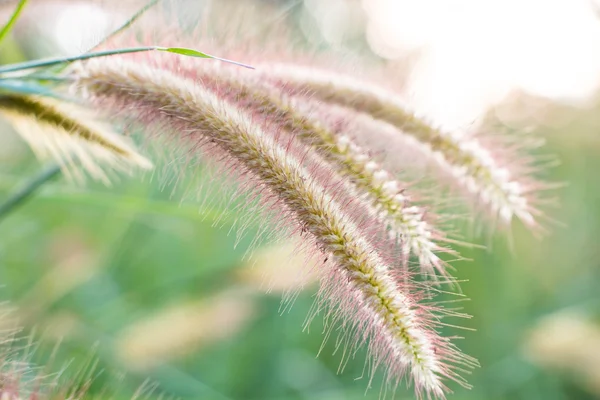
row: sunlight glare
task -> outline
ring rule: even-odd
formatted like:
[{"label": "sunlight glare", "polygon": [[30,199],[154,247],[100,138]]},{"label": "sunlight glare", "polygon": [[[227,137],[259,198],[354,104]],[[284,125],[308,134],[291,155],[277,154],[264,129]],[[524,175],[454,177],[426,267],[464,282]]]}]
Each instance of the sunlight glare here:
[{"label": "sunlight glare", "polygon": [[368,39],[372,49],[382,57],[393,58],[411,51],[418,50],[419,59],[411,77],[409,90],[413,95],[416,107],[445,126],[458,127],[470,123],[491,105],[499,101],[513,90],[522,90],[534,95],[565,101],[583,101],[595,92],[600,81],[600,20],[590,0],[425,0],[421,1],[399,0],[363,0],[363,6],[368,16]]}]

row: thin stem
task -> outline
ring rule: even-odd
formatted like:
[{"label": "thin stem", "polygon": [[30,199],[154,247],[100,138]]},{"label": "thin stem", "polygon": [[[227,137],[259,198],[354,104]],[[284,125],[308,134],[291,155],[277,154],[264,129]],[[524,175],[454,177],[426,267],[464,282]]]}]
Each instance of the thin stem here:
[{"label": "thin stem", "polygon": [[6,217],[9,213],[22,204],[40,187],[47,182],[60,173],[61,169],[59,165],[53,164],[43,170],[27,182],[18,190],[9,197],[4,203],[0,204],[0,221]]},{"label": "thin stem", "polygon": [[140,52],[157,50],[157,46],[145,46],[143,47],[137,47],[103,51],[88,53],[70,57],[50,58],[38,60],[34,60],[15,64],[11,64],[0,68],[0,73],[4,73],[51,66],[58,65],[75,61],[113,55]]},{"label": "thin stem", "polygon": [[253,67],[242,63],[210,55],[193,49],[174,47],[148,46],[136,47],[101,51],[82,54],[75,56],[28,61],[23,63],[11,64],[0,68],[0,74],[5,73],[58,65],[83,60],[114,55],[151,51],[162,51],[191,57],[213,59],[251,69],[255,69]]},{"label": "thin stem", "polygon": [[21,0],[17,5],[17,6],[14,11],[9,20],[0,31],[0,43],[10,31],[16,22],[27,2],[27,0]]},{"label": "thin stem", "polygon": [[[105,44],[111,39],[129,27],[147,11],[154,6],[161,0],[152,0],[145,6],[141,9],[136,12],[133,16],[126,21],[119,27],[104,37],[92,47],[87,50],[84,54],[88,54]],[[50,72],[57,75],[65,69],[68,65],[59,65],[49,71]]]},{"label": "thin stem", "polygon": [[157,4],[162,0],[152,0],[139,10],[124,23],[118,28],[106,36],[101,40],[93,47],[88,51],[90,52],[106,43],[108,40],[122,32],[128,28],[138,19],[151,8]]}]

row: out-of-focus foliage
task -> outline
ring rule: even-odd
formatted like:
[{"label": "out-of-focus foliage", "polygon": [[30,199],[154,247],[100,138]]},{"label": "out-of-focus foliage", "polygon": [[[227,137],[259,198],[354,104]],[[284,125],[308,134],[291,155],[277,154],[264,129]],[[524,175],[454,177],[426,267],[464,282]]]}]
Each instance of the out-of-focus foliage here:
[{"label": "out-of-focus foliage", "polygon": [[[379,375],[365,396],[363,370],[362,354],[349,362],[342,374],[337,374],[340,357],[332,341],[315,357],[322,341],[322,323],[317,317],[309,332],[302,329],[316,289],[308,282],[290,308],[281,307],[282,289],[294,287],[301,270],[286,243],[260,247],[252,260],[243,259],[259,229],[252,224],[238,238],[236,204],[214,201],[205,204],[195,201],[195,186],[216,194],[222,183],[201,166],[188,166],[186,173],[166,172],[170,159],[148,153],[157,164],[156,172],[133,178],[125,177],[108,189],[91,181],[82,188],[60,179],[46,185],[33,200],[0,222],[0,298],[9,301],[26,330],[35,328],[40,344],[34,359],[42,363],[60,341],[54,365],[97,357],[99,372],[90,390],[98,393],[106,386],[114,387],[118,398],[128,398],[147,378],[158,387],[150,398],[162,392],[182,398],[233,399],[379,399]],[[520,227],[514,229],[512,243],[492,237],[488,244],[495,251],[461,249],[464,256],[476,260],[454,262],[465,295],[476,300],[456,304],[474,317],[459,324],[476,331],[465,331],[459,346],[482,363],[469,379],[475,389],[457,389],[452,399],[592,399],[600,397],[600,249],[597,244],[600,233],[600,139],[599,100],[578,109],[523,96],[511,98],[491,113],[495,128],[522,129],[530,126],[548,142],[547,151],[555,154],[562,164],[549,170],[548,180],[569,183],[559,194],[561,206],[547,209],[550,216],[565,225],[551,225],[551,234],[539,240]],[[28,149],[5,124],[0,125],[0,193],[3,198],[40,167]],[[34,43],[9,41],[1,50],[1,61],[16,60],[33,51]],[[298,18],[301,28],[308,18],[290,0],[281,6],[289,19]],[[401,387],[395,398],[412,398],[412,392]],[[75,362],[64,374],[76,374],[79,363]],[[16,32],[26,32],[26,26],[19,26]]]}]

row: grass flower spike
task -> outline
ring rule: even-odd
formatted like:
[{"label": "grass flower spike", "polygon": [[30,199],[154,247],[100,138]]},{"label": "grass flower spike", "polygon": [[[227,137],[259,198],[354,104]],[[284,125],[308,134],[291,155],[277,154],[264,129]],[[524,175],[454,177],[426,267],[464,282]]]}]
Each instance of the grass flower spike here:
[{"label": "grass flower spike", "polygon": [[[402,254],[406,262],[411,254],[415,256],[423,273],[434,277],[436,272],[447,277],[446,265],[436,252],[452,252],[440,246],[437,242],[445,240],[443,234],[424,218],[425,209],[411,203],[410,190],[395,178],[395,173],[387,170],[374,160],[371,155],[354,141],[350,134],[351,128],[355,121],[351,113],[335,113],[328,109],[321,111],[319,107],[296,98],[291,98],[271,85],[262,83],[250,76],[241,76],[240,72],[229,69],[207,67],[203,68],[183,60],[178,60],[177,70],[188,77],[202,82],[227,101],[233,102],[268,121],[269,126],[277,125],[279,131],[296,138],[317,153],[323,161],[327,163],[342,176],[349,178],[352,195],[364,199],[365,206],[379,220],[392,243],[399,243],[402,248]],[[168,62],[164,67],[170,67]]]},{"label": "grass flower spike", "polygon": [[0,114],[10,122],[40,158],[54,157],[77,181],[83,179],[76,162],[82,166],[92,177],[108,183],[109,179],[105,169],[110,168],[121,171],[128,171],[134,168],[148,169],[152,167],[152,163],[136,151],[126,140],[90,118],[90,112],[79,107],[48,98],[15,94],[5,94],[0,97]]},{"label": "grass flower spike", "polygon": [[[263,8],[247,7],[240,2],[217,2],[197,19],[180,18],[179,11],[157,0],[150,0],[143,8],[83,54],[0,65],[0,117],[7,120],[40,158],[53,158],[55,162],[15,191],[0,207],[0,221],[40,187],[62,171],[78,182],[89,176],[110,184],[111,173],[153,168],[151,162],[136,150],[130,141],[99,121],[105,115],[121,126],[142,128],[141,140],[166,152],[164,167],[189,176],[163,184],[178,193],[197,194],[201,211],[214,227],[231,225],[236,237],[224,238],[248,251],[263,239],[293,240],[313,283],[315,277],[321,283],[306,322],[306,328],[317,315],[324,317],[324,345],[335,331],[334,351],[342,353],[338,373],[365,347],[367,356],[363,371],[370,389],[377,370],[383,371],[382,398],[404,382],[413,389],[418,400],[445,400],[454,387],[472,388],[464,377],[479,363],[458,348],[448,318],[468,318],[441,285],[460,290],[450,268],[451,259],[462,259],[454,245],[467,245],[451,224],[461,216],[449,214],[458,197],[469,206],[468,216],[482,216],[506,228],[518,219],[531,230],[541,229],[540,190],[553,188],[536,180],[540,159],[524,153],[540,143],[532,138],[472,131],[458,132],[441,129],[418,116],[390,86],[388,74],[384,86],[355,72],[347,74],[332,66],[337,62],[294,50],[280,19],[296,12],[293,5],[277,18],[277,28],[265,24]],[[23,364],[23,370],[3,371],[18,366],[0,344],[0,399],[54,398],[82,399],[93,381],[89,371],[72,386],[45,377]],[[125,242],[116,262],[130,259],[124,255],[147,243],[146,225],[132,216],[123,222]],[[172,246],[171,237],[185,236],[189,232],[205,233],[205,226],[191,226],[187,220],[172,229],[152,224],[157,233],[155,242]],[[201,250],[192,246],[194,260],[211,260],[217,256],[238,257],[203,242]],[[217,270],[199,271],[198,280],[214,289],[212,282],[231,285],[231,279],[221,279]],[[69,231],[48,249],[62,268],[63,242],[73,245]],[[162,204],[144,204],[137,195],[129,200],[127,211],[165,209]],[[297,278],[283,299],[280,311],[293,303],[304,284]],[[164,279],[140,281],[126,277],[146,297]],[[0,31],[0,41],[10,32],[27,0],[20,0],[7,24]],[[237,180],[243,196],[239,199],[222,184],[227,177]],[[86,260],[96,261],[97,248],[80,244]],[[229,315],[210,304],[209,320]],[[172,282],[188,279],[190,271],[182,269]],[[188,308],[176,316],[183,322],[192,320]],[[227,20],[216,22],[212,14],[216,8]],[[272,260],[277,268],[287,268],[286,261]],[[353,71],[375,72],[352,63]],[[76,321],[77,332],[92,332]],[[435,177],[439,187],[423,188]],[[111,239],[122,230],[105,229]],[[187,167],[201,163],[198,175]],[[153,267],[137,258],[145,271]],[[156,356],[156,367],[163,363],[163,355]],[[204,180],[216,171],[215,182]],[[188,33],[199,35],[192,44]],[[258,232],[246,242],[247,232]],[[188,295],[175,286],[176,295]],[[128,36],[123,31],[140,28]],[[255,44],[269,38],[260,49]],[[174,24],[166,22],[172,12]],[[349,18],[357,10],[348,8]],[[447,196],[450,188],[456,196]]]},{"label": "grass flower spike", "polygon": [[[484,206],[492,217],[499,217],[501,221],[508,224],[515,216],[531,227],[535,227],[538,223],[535,218],[539,213],[532,203],[530,192],[539,187],[526,176],[520,175],[519,169],[500,164],[489,146],[485,146],[482,141],[469,135],[446,132],[435,128],[415,116],[398,96],[378,86],[359,81],[350,77],[318,69],[298,67],[294,65],[263,65],[264,76],[269,77],[290,92],[347,107],[391,124],[397,129],[398,140],[403,140],[404,146],[411,146],[430,159],[430,164],[436,166],[442,173],[442,183],[449,176],[474,204]],[[368,131],[373,140],[377,140],[376,132]]]},{"label": "grass flower spike", "polygon": [[273,202],[272,208],[279,208],[286,220],[297,227],[298,231],[308,233],[313,243],[327,258],[322,268],[324,286],[322,290],[333,311],[356,336],[354,342],[361,343],[370,337],[369,350],[376,363],[383,363],[387,368],[388,379],[394,383],[399,382],[407,370],[418,395],[443,399],[447,390],[444,381],[450,379],[466,385],[457,372],[457,365],[473,365],[472,360],[462,354],[446,339],[436,332],[437,314],[445,311],[421,301],[422,295],[411,285],[396,277],[394,270],[364,236],[363,231],[352,217],[351,205],[336,201],[336,184],[322,179],[322,175],[313,173],[312,166],[305,161],[306,148],[293,140],[264,129],[253,121],[251,114],[218,97],[200,83],[149,65],[113,59],[98,59],[81,64],[74,72],[75,85],[92,100],[125,111],[147,126],[156,124],[204,147],[206,153],[217,157],[255,183]]}]

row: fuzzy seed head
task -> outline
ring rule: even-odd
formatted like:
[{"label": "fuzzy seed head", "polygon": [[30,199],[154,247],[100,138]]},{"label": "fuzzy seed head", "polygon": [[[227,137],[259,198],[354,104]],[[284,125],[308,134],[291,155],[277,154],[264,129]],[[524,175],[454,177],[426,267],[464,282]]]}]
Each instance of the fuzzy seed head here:
[{"label": "fuzzy seed head", "polygon": [[351,113],[339,113],[339,120],[330,121],[329,112],[318,112],[318,104],[307,103],[295,98],[289,98],[285,93],[273,86],[259,82],[256,78],[245,76],[240,72],[224,72],[215,67],[199,68],[182,60],[177,69],[186,75],[207,85],[224,99],[243,106],[268,121],[268,125],[278,125],[281,131],[298,139],[312,149],[339,174],[350,179],[348,185],[351,192],[364,199],[365,206],[380,222],[390,241],[400,243],[405,261],[413,254],[418,260],[421,271],[427,275],[435,277],[435,271],[448,277],[444,262],[437,256],[437,252],[446,251],[435,241],[444,239],[442,233],[424,219],[425,212],[415,213],[411,207],[406,186],[395,179],[392,173],[373,160],[369,153],[355,142],[347,133],[347,127],[353,122]]},{"label": "fuzzy seed head", "polygon": [[0,95],[0,114],[10,122],[40,158],[52,157],[62,165],[67,175],[78,181],[85,179],[80,171],[80,166],[91,176],[108,184],[110,181],[106,169],[129,172],[133,169],[152,169],[152,163],[136,151],[130,143],[101,124],[95,122],[90,113],[77,106],[65,104],[49,98],[12,94]]},{"label": "fuzzy seed head", "polygon": [[376,362],[386,366],[389,380],[397,384],[407,370],[418,394],[443,399],[447,390],[443,381],[449,379],[464,383],[454,370],[454,363],[473,364],[435,331],[436,313],[443,310],[421,303],[416,288],[395,277],[394,270],[364,236],[348,210],[349,205],[337,202],[334,190],[312,172],[312,166],[304,163],[306,149],[289,138],[284,140],[255,123],[249,113],[221,99],[201,84],[147,64],[128,63],[112,58],[94,60],[81,65],[73,72],[76,86],[92,100],[113,105],[115,109],[126,109],[130,116],[150,127],[156,123],[209,149],[208,153],[218,154],[221,160],[236,168],[259,187],[268,192],[289,222],[308,234],[317,249],[326,255],[328,260],[323,266],[322,296],[330,305],[334,316],[355,335],[353,343],[360,343],[370,337],[369,349]]},{"label": "fuzzy seed head", "polygon": [[265,77],[277,76],[271,79],[292,93],[300,93],[364,113],[393,125],[397,129],[397,136],[407,136],[417,149],[437,166],[444,176],[451,176],[458,187],[479,205],[485,207],[493,218],[497,217],[507,225],[516,217],[532,228],[538,224],[533,215],[538,213],[527,195],[535,185],[526,177],[517,176],[517,171],[511,172],[508,167],[499,165],[492,148],[485,148],[477,138],[468,135],[445,132],[431,126],[415,116],[398,96],[375,85],[356,80],[350,77],[332,73],[323,70],[283,65],[265,66]]}]

